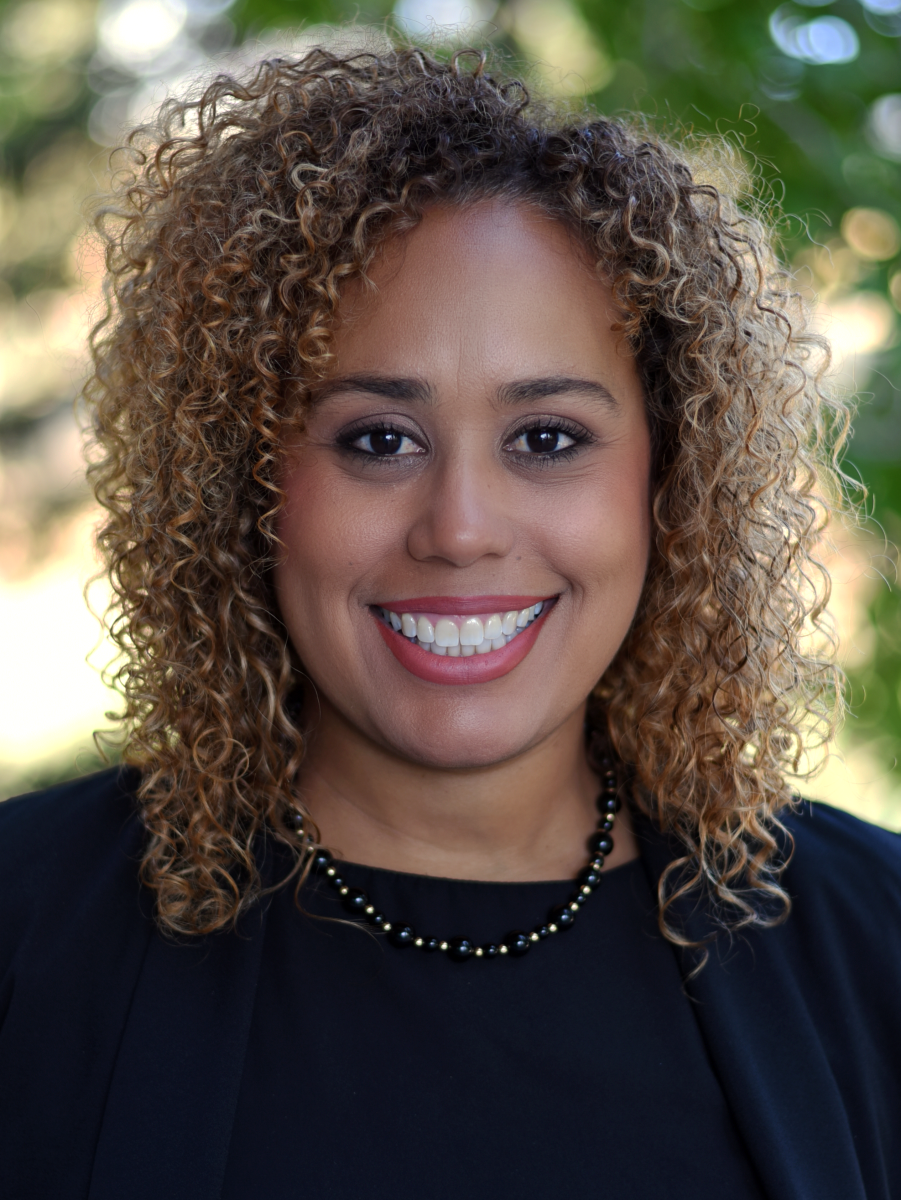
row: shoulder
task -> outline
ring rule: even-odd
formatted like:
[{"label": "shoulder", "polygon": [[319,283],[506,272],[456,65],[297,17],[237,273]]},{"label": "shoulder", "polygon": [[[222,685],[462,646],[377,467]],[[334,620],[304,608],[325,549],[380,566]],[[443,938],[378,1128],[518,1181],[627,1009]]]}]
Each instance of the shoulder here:
[{"label": "shoulder", "polygon": [[0,908],[4,913],[0,941],[19,940],[26,927],[40,921],[41,911],[50,909],[58,912],[77,903],[86,893],[116,885],[116,881],[136,879],[136,860],[140,850],[141,827],[134,796],[139,773],[127,768],[114,768],[0,803]]},{"label": "shoulder", "polygon": [[43,790],[15,797],[0,803],[0,879],[8,879],[19,874],[33,874],[35,867],[43,861],[57,865],[74,855],[90,855],[115,842],[124,824],[136,816],[134,794],[139,775],[133,769],[116,767],[92,775],[68,781]]},{"label": "shoulder", "polygon": [[816,907],[824,912],[839,907],[848,919],[856,915],[871,927],[878,914],[901,920],[901,835],[871,824],[823,803],[805,802],[783,821],[794,842],[790,860],[783,881],[794,902],[803,908]]},{"label": "shoulder", "polygon": [[896,996],[901,994],[901,836],[821,803],[806,803],[784,822],[794,842],[790,860],[781,881],[791,899],[791,912],[782,926],[762,931],[754,941],[756,954],[781,960],[807,998],[809,1010],[820,1014],[819,1022],[824,1028],[840,1014],[846,1021],[850,1013],[862,1017],[872,1029],[882,1028],[896,1038],[899,1030]]},{"label": "shoulder", "polygon": [[[763,940],[759,951],[785,949],[799,961],[808,960],[819,952],[855,959],[864,956],[876,962],[890,947],[897,951],[899,983],[901,987],[901,835],[876,826],[823,803],[805,801],[796,809],[779,815],[788,837],[777,831],[787,865],[779,880],[792,901],[788,919],[774,927],[757,926]],[[673,912],[693,941],[721,940],[727,948],[733,945],[732,937],[718,938],[724,931],[722,906],[693,895],[676,902]],[[656,829],[648,819],[638,818],[636,827],[649,875],[655,884],[667,867],[685,852],[677,841]],[[761,916],[780,914],[761,901]]]},{"label": "shoulder", "polygon": [[9,1185],[2,1195],[37,1197],[88,1195],[91,1164],[129,1014],[154,930],[138,874],[144,830],[135,801],[136,772],[114,769],[0,803],[0,1079],[0,1125],[9,1136],[0,1139],[0,1174]]}]

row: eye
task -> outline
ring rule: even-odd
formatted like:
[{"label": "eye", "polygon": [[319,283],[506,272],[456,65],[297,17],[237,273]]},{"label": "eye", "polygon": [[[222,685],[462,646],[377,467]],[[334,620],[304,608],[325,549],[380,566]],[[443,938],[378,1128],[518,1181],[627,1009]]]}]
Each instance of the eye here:
[{"label": "eye", "polygon": [[379,457],[395,457],[422,453],[422,448],[409,436],[399,431],[388,428],[376,428],[359,434],[347,443],[350,447],[363,453]]},{"label": "eye", "polygon": [[552,454],[568,449],[576,445],[576,438],[560,428],[555,428],[547,426],[538,426],[523,431],[504,448],[519,453],[543,455]]}]

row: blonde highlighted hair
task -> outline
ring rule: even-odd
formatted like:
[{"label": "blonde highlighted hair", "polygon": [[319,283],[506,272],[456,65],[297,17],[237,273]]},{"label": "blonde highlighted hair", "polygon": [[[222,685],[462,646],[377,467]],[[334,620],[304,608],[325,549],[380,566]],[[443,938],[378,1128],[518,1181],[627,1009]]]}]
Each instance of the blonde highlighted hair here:
[{"label": "blonde highlighted hair", "polygon": [[415,48],[345,54],[315,48],[301,57],[260,62],[245,78],[218,77],[193,99],[166,102],[157,125],[132,135],[130,164],[97,221],[106,239],[110,307],[93,334],[95,371],[88,387],[95,445],[89,474],[106,516],[98,537],[115,591],[109,627],[124,657],[116,678],[123,693],[127,760],[142,770],[139,798],[148,835],[142,869],[163,928],[187,934],[226,928],[260,890],[255,850],[264,832],[300,853],[291,827],[304,739],[297,720],[299,676],[270,588],[282,447],[302,426],[307,386],[326,370],[342,283],[364,273],[383,242],[411,227],[428,206],[497,198],[536,206],[574,231],[610,282],[645,384],[654,444],[654,545],[645,589],[630,634],[596,690],[593,708],[635,781],[634,802],[685,848],[660,883],[661,925],[673,942],[684,938],[668,914],[674,897],[702,888],[731,925],[773,921],[789,904],[779,882],[778,824],[809,741],[830,735],[841,695],[823,617],[829,579],[815,558],[817,538],[840,491],[834,452],[847,432],[848,413],[820,387],[824,350],[775,255],[765,224],[707,182],[695,181],[684,156],[637,126],[591,114],[557,113],[470,50],[442,60]]}]

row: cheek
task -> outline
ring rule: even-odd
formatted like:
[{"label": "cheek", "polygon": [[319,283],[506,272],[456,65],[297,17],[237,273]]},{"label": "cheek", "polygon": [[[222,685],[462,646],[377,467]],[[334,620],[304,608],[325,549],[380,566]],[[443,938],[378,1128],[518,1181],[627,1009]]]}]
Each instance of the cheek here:
[{"label": "cheek", "polygon": [[571,580],[577,595],[584,603],[601,597],[606,605],[630,606],[634,612],[646,572],[650,543],[651,518],[647,463],[642,456],[634,462],[624,463],[621,469],[611,469],[555,506],[554,516],[546,510],[541,526],[546,554],[557,561],[559,570]]},{"label": "cheek", "polygon": [[377,504],[367,486],[334,477],[332,473],[301,465],[294,469],[283,484],[287,499],[278,524],[278,532],[287,552],[279,569],[282,579],[292,577],[310,590],[312,599],[339,588],[345,591],[372,564],[378,562],[402,535],[395,527],[391,505],[386,505],[382,497]]}]

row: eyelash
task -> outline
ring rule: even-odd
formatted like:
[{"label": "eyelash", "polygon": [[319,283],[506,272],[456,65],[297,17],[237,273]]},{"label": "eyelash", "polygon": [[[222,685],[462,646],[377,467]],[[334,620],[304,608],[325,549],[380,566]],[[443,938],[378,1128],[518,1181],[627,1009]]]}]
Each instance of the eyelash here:
[{"label": "eyelash", "polygon": [[562,433],[573,439],[573,445],[544,453],[517,454],[516,457],[527,460],[530,465],[538,465],[542,467],[550,467],[557,463],[569,461],[573,458],[585,447],[593,444],[597,439],[582,426],[565,418],[555,417],[542,417],[528,420],[516,428],[504,441],[505,447],[526,434],[536,431],[544,431]]},{"label": "eyelash", "polygon": [[[506,436],[503,443],[505,448],[524,435],[536,431],[559,432],[573,439],[573,445],[544,453],[539,452],[514,454],[516,458],[527,460],[530,465],[551,466],[555,463],[569,461],[586,446],[593,444],[597,440],[584,427],[564,418],[554,417],[541,417],[525,421]],[[357,426],[343,432],[335,439],[342,452],[369,465],[383,465],[405,459],[418,458],[420,455],[380,455],[361,449],[353,444],[368,435],[390,433],[409,439],[421,445],[418,436],[394,422],[383,420]]]},{"label": "eyelash", "polygon": [[420,444],[419,438],[408,430],[386,419],[362,424],[342,432],[336,439],[337,445],[342,452],[368,465],[381,466],[400,460],[419,457],[419,455],[379,455],[356,447],[352,444],[369,435],[381,433],[395,434]]}]

